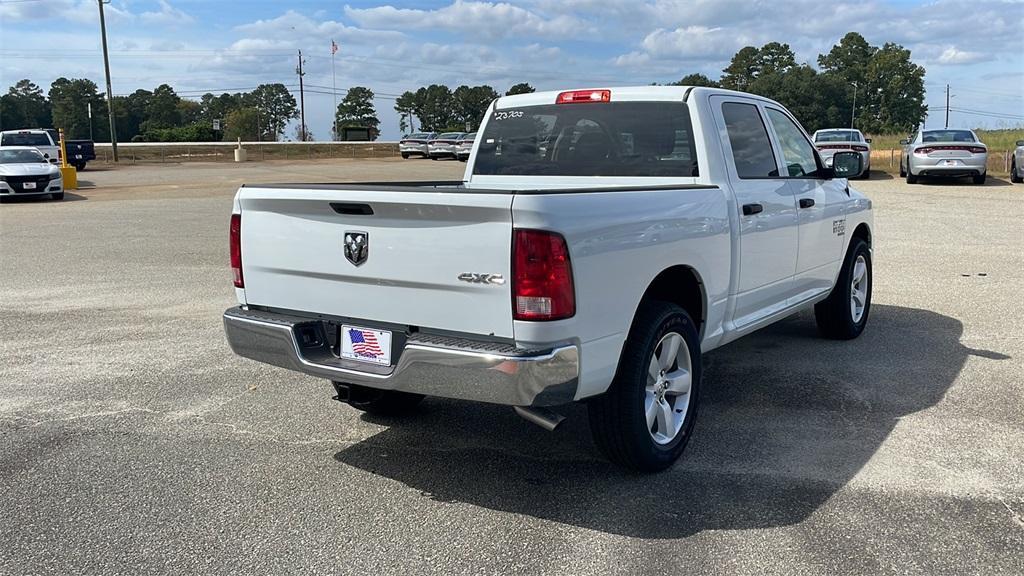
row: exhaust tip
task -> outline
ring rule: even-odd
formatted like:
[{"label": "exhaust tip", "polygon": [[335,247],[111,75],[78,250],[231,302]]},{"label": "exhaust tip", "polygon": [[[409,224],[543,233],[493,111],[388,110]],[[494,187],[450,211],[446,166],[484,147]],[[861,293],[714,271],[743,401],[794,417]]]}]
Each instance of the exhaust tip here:
[{"label": "exhaust tip", "polygon": [[514,410],[519,416],[525,420],[543,428],[551,433],[565,420],[565,416],[544,408],[514,406]]}]

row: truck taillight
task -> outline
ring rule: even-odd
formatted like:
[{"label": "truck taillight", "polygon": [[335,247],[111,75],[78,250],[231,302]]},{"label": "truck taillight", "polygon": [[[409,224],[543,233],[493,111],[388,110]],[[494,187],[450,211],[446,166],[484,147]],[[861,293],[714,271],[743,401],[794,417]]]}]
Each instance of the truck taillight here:
[{"label": "truck taillight", "polygon": [[242,271],[241,236],[241,214],[231,214],[229,239],[230,248],[230,261],[233,274],[233,278],[234,286],[238,288],[244,288],[244,281]]},{"label": "truck taillight", "polygon": [[611,95],[610,90],[579,90],[559,93],[556,99],[557,104],[577,103],[598,102],[609,102]]},{"label": "truck taillight", "polygon": [[515,320],[540,321],[558,320],[572,317],[575,313],[575,301],[572,269],[566,242],[562,236],[556,233],[545,231],[516,229],[514,233],[513,244],[512,273],[513,315]]}]

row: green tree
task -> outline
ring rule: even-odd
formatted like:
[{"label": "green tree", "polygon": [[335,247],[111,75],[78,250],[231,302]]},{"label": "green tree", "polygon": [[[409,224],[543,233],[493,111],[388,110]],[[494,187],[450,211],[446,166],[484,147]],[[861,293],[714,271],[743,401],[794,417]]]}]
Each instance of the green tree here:
[{"label": "green tree", "polygon": [[738,51],[733,57],[728,67],[724,69],[720,82],[722,87],[734,90],[746,91],[749,85],[757,76],[760,68],[759,59],[759,50],[752,46],[747,46]]},{"label": "green tree", "polygon": [[671,86],[684,86],[707,87],[720,87],[720,83],[711,79],[705,75],[700,73],[692,73],[685,76],[678,81],[667,84]]},{"label": "green tree", "polygon": [[845,82],[835,77],[817,73],[811,66],[803,65],[789,68],[784,71],[764,74],[753,80],[748,87],[749,92],[767,97],[777,101],[783,105],[792,113],[808,132],[824,128],[832,128],[846,125],[849,121]]},{"label": "green tree", "polygon": [[[893,43],[886,43],[873,54],[865,73],[865,86],[858,91],[857,115],[857,127],[872,133],[905,133],[919,126],[927,112],[927,107],[924,103],[924,79],[926,71],[923,67],[912,62],[910,50]],[[861,93],[865,96],[862,104]]]},{"label": "green tree", "polygon": [[454,105],[452,92],[447,86],[434,84],[427,87],[422,87],[417,90],[416,97],[418,108],[416,115],[420,121],[422,130],[435,131],[441,131],[454,127],[457,123],[454,111]]},{"label": "green tree", "polygon": [[781,44],[777,42],[770,42],[761,47],[758,52],[757,65],[757,75],[763,75],[780,73],[784,73],[797,67],[795,55],[788,44]]},{"label": "green tree", "polygon": [[96,141],[106,141],[109,137],[106,105],[97,90],[96,84],[89,79],[68,79],[61,76],[52,83],[48,94],[51,106],[53,127],[64,130],[67,139],[88,138],[90,133],[90,121],[88,113],[89,104],[91,104],[93,113],[92,122]]},{"label": "green tree", "polygon": [[263,136],[259,139],[275,141],[283,134],[289,120],[298,116],[298,106],[294,97],[283,84],[279,83],[260,85],[243,100],[257,109]]},{"label": "green tree", "polygon": [[452,95],[454,120],[464,129],[467,124],[471,131],[478,129],[489,106],[499,95],[492,87],[485,85],[470,87],[464,85],[456,88]]},{"label": "green tree", "polygon": [[176,127],[182,125],[182,118],[178,107],[181,100],[172,87],[166,84],[162,84],[155,89],[149,99],[146,109],[146,117],[140,129],[144,132],[155,129]]},{"label": "green tree", "polygon": [[202,117],[202,107],[200,103],[194,101],[182,99],[177,105],[177,110],[180,120],[183,125],[188,125],[198,123]]},{"label": "green tree", "polygon": [[50,106],[41,88],[26,78],[17,82],[14,86],[10,87],[8,93],[0,97],[0,129],[12,129],[42,127],[48,127],[52,124]]},{"label": "green tree", "polygon": [[822,71],[836,76],[847,82],[861,83],[865,81],[867,68],[872,58],[878,49],[867,42],[862,35],[856,32],[849,32],[826,54],[819,55],[817,59],[818,64]]},{"label": "green tree", "polygon": [[119,141],[130,141],[141,134],[141,125],[145,119],[150,100],[152,96],[152,92],[143,89],[139,89],[127,96],[115,96],[113,104],[115,113],[117,133]]},{"label": "green tree", "polygon": [[[380,121],[377,116],[373,102],[374,94],[368,87],[356,86],[348,90],[345,97],[337,108],[335,118],[338,128],[353,127],[369,127],[370,139],[375,141],[378,136]],[[340,139],[340,134],[335,134],[334,139]]]},{"label": "green tree", "polygon": [[417,99],[417,94],[410,91],[406,91],[396,99],[394,109],[399,115],[400,120],[399,124],[401,132],[413,131],[416,129],[414,120],[418,118],[418,113],[420,109],[419,99]]},{"label": "green tree", "polygon": [[255,141],[260,139],[261,131],[262,127],[260,123],[260,119],[257,109],[250,107],[244,107],[235,109],[228,113],[224,119],[224,141],[235,141],[240,138],[244,141]]},{"label": "green tree", "polygon": [[517,83],[510,88],[506,93],[506,95],[513,95],[531,93],[535,92],[535,89],[528,83]]}]

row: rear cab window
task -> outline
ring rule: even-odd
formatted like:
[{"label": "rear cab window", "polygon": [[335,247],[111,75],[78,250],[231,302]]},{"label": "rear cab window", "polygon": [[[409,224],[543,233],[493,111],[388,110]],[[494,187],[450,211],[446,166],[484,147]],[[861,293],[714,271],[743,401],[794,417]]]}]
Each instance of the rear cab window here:
[{"label": "rear cab window", "polygon": [[682,101],[615,101],[596,103],[538,105],[492,110],[484,131],[477,136],[479,141],[473,175],[481,175],[684,177],[700,176],[689,109]]},{"label": "rear cab window", "polygon": [[34,133],[8,133],[0,135],[0,146],[52,146],[49,136],[41,132]]}]

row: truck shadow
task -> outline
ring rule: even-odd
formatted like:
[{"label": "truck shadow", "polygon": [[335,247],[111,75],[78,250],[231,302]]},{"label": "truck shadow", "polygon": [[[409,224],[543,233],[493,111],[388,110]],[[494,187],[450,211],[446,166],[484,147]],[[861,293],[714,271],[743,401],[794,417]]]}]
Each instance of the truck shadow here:
[{"label": "truck shadow", "polygon": [[630,537],[676,538],[711,529],[747,529],[790,525],[804,520],[854,477],[884,442],[901,417],[938,404],[971,354],[1002,361],[1008,357],[997,352],[971,350],[959,342],[963,326],[958,320],[925,310],[875,305],[868,330],[857,340],[842,343],[818,338],[811,313],[802,313],[706,355],[700,414],[694,436],[682,461],[664,474],[642,475],[626,472],[604,461],[590,442],[585,406],[568,407],[569,422],[552,434],[518,420],[509,408],[429,399],[418,416],[404,422],[377,420],[391,425],[390,429],[334,454],[337,461],[404,484],[437,501],[465,503]]}]

